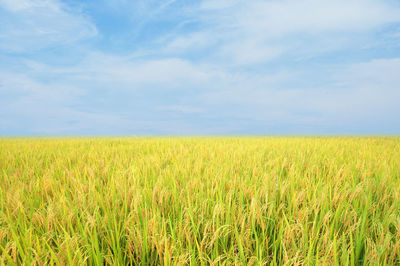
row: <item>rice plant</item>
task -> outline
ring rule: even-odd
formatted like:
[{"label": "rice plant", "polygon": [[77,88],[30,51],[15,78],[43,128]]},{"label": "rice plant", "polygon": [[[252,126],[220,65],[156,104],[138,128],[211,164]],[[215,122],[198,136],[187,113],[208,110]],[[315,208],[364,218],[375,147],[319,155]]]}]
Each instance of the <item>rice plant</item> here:
[{"label": "rice plant", "polygon": [[244,264],[249,265],[351,265],[400,264],[400,138],[396,137],[220,137],[208,138],[28,138],[0,138],[0,264],[15,264],[38,265],[46,264],[97,265],[111,264],[154,265]]}]

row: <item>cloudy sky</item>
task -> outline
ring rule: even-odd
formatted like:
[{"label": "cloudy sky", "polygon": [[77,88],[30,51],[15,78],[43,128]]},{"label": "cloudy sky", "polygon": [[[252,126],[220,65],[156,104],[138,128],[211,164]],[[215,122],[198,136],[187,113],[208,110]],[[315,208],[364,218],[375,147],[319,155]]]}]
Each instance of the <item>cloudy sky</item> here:
[{"label": "cloudy sky", "polygon": [[347,134],[400,134],[400,0],[138,0],[67,0],[0,0],[0,136],[21,135],[207,135],[242,134],[248,135]]}]

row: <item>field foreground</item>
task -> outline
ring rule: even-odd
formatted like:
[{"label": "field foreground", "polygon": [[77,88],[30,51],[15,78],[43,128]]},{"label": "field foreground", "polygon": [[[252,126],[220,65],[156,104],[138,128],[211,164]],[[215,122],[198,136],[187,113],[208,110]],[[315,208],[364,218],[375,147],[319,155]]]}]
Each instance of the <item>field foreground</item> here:
[{"label": "field foreground", "polygon": [[400,138],[258,138],[94,138],[70,139],[0,139],[0,264],[110,264],[253,264],[338,264],[400,264]]}]

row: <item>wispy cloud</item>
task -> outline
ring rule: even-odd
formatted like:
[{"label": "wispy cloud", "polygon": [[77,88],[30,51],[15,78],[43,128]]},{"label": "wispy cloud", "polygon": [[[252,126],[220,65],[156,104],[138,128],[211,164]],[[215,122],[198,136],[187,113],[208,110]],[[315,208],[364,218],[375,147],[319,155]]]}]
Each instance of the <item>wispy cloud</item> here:
[{"label": "wispy cloud", "polygon": [[56,0],[47,0],[43,1],[31,0],[0,0],[0,23],[2,26],[0,34],[0,49],[7,52],[31,52],[46,48],[69,44],[79,40],[95,36],[97,32],[96,26],[91,23],[89,19],[75,10],[71,10],[64,4]]},{"label": "wispy cloud", "polygon": [[[135,1],[113,0],[114,6],[102,1],[96,9],[93,2],[84,2],[78,7],[56,0],[38,1],[34,0],[0,1],[0,52],[0,134],[253,134],[308,133],[312,134],[343,133],[400,133],[398,113],[400,56],[396,36],[400,23],[400,5],[390,1],[364,0],[341,0],[229,1],[219,0],[194,2],[170,1]],[[113,36],[113,30],[121,32]]]},{"label": "wispy cloud", "polygon": [[400,7],[385,1],[368,0],[336,1],[303,0],[269,1],[258,0],[254,1],[235,1],[213,0],[203,2],[194,13],[199,31],[181,35],[172,40],[168,46],[182,48],[182,52],[195,51],[201,49],[206,50],[212,48],[211,56],[237,64],[250,64],[268,61],[278,55],[308,53],[309,49],[326,52],[332,50],[344,49],[357,43],[360,34],[380,29],[380,27],[394,23],[400,22]]}]

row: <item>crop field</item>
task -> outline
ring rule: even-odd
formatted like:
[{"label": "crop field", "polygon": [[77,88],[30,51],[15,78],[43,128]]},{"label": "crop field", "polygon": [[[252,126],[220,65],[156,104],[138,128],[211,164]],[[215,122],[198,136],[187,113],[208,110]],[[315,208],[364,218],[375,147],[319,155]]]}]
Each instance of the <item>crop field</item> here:
[{"label": "crop field", "polygon": [[212,137],[204,138],[8,138],[0,139],[0,264],[53,265],[80,264],[187,265],[211,264],[288,265],[353,265],[400,264],[400,137]]}]

